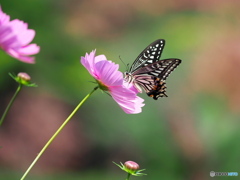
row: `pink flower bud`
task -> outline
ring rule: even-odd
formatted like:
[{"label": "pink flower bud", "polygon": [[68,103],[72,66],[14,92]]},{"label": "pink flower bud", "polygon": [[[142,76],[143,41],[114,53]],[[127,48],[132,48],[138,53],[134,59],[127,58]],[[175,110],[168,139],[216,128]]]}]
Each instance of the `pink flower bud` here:
[{"label": "pink flower bud", "polygon": [[136,171],[137,170],[140,168],[138,164],[136,162],[132,161],[126,161],[124,164],[124,166],[128,169]]},{"label": "pink flower bud", "polygon": [[20,74],[19,72],[17,76],[23,80],[28,81],[32,80],[31,79],[31,78],[28,74],[24,72],[20,72]]}]

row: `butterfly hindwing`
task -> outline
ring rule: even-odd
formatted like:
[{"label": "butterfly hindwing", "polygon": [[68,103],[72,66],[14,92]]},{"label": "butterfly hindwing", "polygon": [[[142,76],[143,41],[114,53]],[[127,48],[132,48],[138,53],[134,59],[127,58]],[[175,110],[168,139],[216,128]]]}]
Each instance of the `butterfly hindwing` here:
[{"label": "butterfly hindwing", "polygon": [[164,81],[157,77],[153,77],[154,81],[154,85],[152,89],[148,92],[146,92],[148,96],[153,97],[154,100],[156,100],[160,97],[168,97],[165,92],[166,92],[166,87],[167,89],[166,83]]},{"label": "butterfly hindwing", "polygon": [[144,89],[148,96],[152,97],[156,100],[160,97],[167,97],[166,92],[165,94],[166,90],[167,87],[165,81],[166,79],[170,74],[181,62],[181,60],[177,59],[164,59],[166,60],[161,60],[143,67],[134,73],[133,74],[136,85],[137,84]]}]

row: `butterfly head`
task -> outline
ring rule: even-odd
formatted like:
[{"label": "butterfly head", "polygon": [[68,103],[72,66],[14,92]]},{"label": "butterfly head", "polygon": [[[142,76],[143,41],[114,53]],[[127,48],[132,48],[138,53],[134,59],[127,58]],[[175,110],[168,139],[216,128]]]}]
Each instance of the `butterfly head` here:
[{"label": "butterfly head", "polygon": [[133,86],[138,93],[142,93],[142,90],[140,86],[135,82],[135,78],[134,77],[131,73],[127,72],[125,72],[124,75],[125,76],[124,79],[130,86]]},{"label": "butterfly head", "polygon": [[124,72],[124,78],[126,82],[131,83],[132,83],[134,77],[133,77],[131,73],[127,72]]}]

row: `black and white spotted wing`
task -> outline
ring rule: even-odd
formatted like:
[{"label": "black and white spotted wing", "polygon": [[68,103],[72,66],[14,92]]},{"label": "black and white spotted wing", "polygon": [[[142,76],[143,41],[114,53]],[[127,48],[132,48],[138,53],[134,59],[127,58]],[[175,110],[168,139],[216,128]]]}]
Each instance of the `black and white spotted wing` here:
[{"label": "black and white spotted wing", "polygon": [[146,48],[145,48],[134,62],[130,69],[130,71],[125,74],[125,80],[128,82],[133,84],[139,92],[142,92],[141,88],[142,89],[146,92],[148,96],[152,97],[156,100],[160,97],[167,97],[166,92],[166,85],[165,81],[172,71],[181,63],[181,59],[174,59],[176,58],[169,59],[159,60],[161,54],[165,43],[164,39],[160,39],[155,41]]},{"label": "black and white spotted wing", "polygon": [[139,55],[135,60],[131,66],[129,72],[133,73],[140,68],[153,63],[159,60],[160,57],[165,44],[165,40],[163,39],[158,39],[145,48]]}]

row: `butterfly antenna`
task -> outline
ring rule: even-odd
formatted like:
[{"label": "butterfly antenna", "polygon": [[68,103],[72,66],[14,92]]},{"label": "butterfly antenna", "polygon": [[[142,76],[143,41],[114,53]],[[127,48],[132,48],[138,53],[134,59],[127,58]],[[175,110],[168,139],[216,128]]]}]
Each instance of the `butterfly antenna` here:
[{"label": "butterfly antenna", "polygon": [[127,65],[127,73],[129,70],[129,62]]},{"label": "butterfly antenna", "polygon": [[129,64],[125,64],[123,60],[121,58],[119,54],[119,58],[124,65],[127,69],[128,71]]}]

